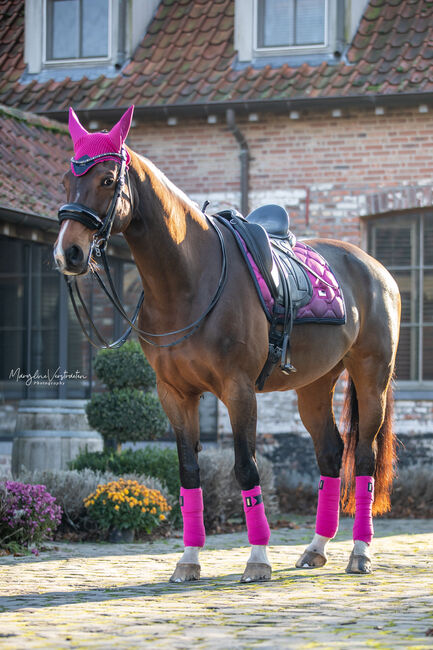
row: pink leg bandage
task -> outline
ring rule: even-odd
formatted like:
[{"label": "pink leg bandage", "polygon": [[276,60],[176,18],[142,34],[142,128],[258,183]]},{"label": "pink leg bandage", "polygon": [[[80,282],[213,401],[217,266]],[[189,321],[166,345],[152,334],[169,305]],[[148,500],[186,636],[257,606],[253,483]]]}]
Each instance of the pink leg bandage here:
[{"label": "pink leg bandage", "polygon": [[185,546],[203,547],[205,542],[205,531],[203,519],[203,496],[201,488],[187,489],[180,487],[180,503],[183,520],[183,525],[184,533],[183,537]]},{"label": "pink leg bandage", "polygon": [[370,544],[374,533],[372,517],[372,506],[374,498],[374,478],[370,476],[356,476],[356,482],[355,499],[356,503],[355,518],[353,529],[353,540],[360,540]]},{"label": "pink leg bandage", "polygon": [[328,538],[333,538],[337,532],[339,521],[339,509],[341,478],[326,477],[321,475],[319,483],[318,502],[316,520],[316,533]]},{"label": "pink leg bandage", "polygon": [[256,486],[250,490],[242,490],[242,494],[249,541],[251,545],[268,545],[270,537],[270,530],[266,516],[260,486]]}]

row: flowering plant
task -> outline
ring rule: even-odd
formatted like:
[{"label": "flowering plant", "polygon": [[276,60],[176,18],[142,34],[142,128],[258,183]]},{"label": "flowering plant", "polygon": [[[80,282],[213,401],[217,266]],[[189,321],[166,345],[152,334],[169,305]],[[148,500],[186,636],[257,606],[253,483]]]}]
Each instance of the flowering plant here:
[{"label": "flowering plant", "polygon": [[0,510],[0,544],[7,545],[12,543],[27,547],[31,544],[36,545],[47,539],[51,539],[54,532],[61,520],[62,511],[60,506],[55,503],[55,499],[46,489],[44,485],[33,485],[10,481],[5,481],[2,487],[2,506]]},{"label": "flowering plant", "polygon": [[165,515],[171,508],[159,490],[150,489],[134,480],[121,479],[102,485],[98,485],[96,491],[92,493],[83,501],[90,517],[99,524],[102,529],[110,528],[143,530],[148,534],[161,523],[166,517]]}]

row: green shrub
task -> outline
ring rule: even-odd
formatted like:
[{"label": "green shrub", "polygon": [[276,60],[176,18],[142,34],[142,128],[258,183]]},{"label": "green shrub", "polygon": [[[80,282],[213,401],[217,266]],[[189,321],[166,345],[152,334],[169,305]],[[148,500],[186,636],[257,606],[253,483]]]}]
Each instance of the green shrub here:
[{"label": "green shrub", "polygon": [[155,386],[155,374],[145,357],[138,342],[134,341],[129,341],[121,347],[117,349],[104,349],[99,351],[94,362],[94,368],[97,376],[110,390],[116,388],[136,388],[147,391]]},{"label": "green shrub", "polygon": [[86,413],[90,426],[100,432],[105,439],[115,438],[118,443],[130,441],[154,440],[164,435],[167,429],[167,420],[161,405],[156,395],[152,393],[146,393],[134,388],[122,388],[94,395],[86,406]]},{"label": "green shrub", "polygon": [[167,419],[155,393],[155,375],[137,342],[131,341],[118,349],[100,350],[97,355],[94,364],[96,375],[108,387],[108,392],[94,394],[85,407],[90,426],[100,432],[106,443],[120,443],[129,441],[152,440],[162,436],[167,429]]}]

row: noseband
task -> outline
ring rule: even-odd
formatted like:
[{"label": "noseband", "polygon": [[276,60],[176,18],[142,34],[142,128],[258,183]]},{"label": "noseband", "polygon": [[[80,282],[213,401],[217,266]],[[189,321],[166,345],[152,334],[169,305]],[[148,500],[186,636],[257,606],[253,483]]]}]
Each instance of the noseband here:
[{"label": "noseband", "polygon": [[[221,231],[216,223],[203,212],[217,233],[220,243],[222,255],[222,267],[217,289],[208,306],[199,318],[187,326],[178,330],[164,333],[152,333],[141,330],[135,324],[144,300],[144,290],[141,294],[131,319],[126,314],[112,279],[106,255],[106,249],[116,214],[119,200],[127,177],[129,190],[129,200],[133,211],[132,194],[126,162],[126,150],[122,147],[121,153],[112,153],[95,156],[82,162],[71,159],[74,166],[104,159],[108,156],[118,158],[120,165],[120,171],[118,176],[114,193],[105,218],[101,219],[95,211],[80,203],[69,203],[62,206],[58,212],[58,218],[60,225],[63,221],[70,220],[77,221],[90,230],[96,230],[90,247],[86,267],[86,271],[93,251],[101,259],[109,284],[109,290],[105,285],[103,280],[96,269],[92,269],[103,291],[117,311],[128,324],[127,328],[120,338],[111,343],[107,342],[96,327],[84,302],[77,283],[76,277],[64,275],[75,314],[88,341],[96,348],[118,348],[125,343],[133,329],[141,339],[152,346],[166,348],[174,346],[190,337],[197,329],[217,303],[223,291],[227,278],[227,262],[224,238]],[[77,298],[90,325],[100,343],[95,343],[88,332],[78,309]],[[148,337],[158,338],[171,336],[180,334],[184,335],[170,343],[164,344],[151,341]]]}]

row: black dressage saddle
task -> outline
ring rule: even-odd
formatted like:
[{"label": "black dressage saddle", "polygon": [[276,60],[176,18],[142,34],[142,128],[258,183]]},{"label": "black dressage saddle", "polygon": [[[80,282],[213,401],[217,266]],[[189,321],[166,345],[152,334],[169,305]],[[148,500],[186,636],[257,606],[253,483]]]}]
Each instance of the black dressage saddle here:
[{"label": "black dressage saddle", "polygon": [[[215,216],[243,239],[267,285],[274,300],[273,312],[268,315],[271,325],[269,336],[269,351],[268,358],[256,382],[259,390],[263,389],[266,380],[280,359],[280,369],[287,374],[296,370],[290,362],[290,336],[297,311],[311,300],[313,292],[312,286],[306,271],[294,253],[293,248],[297,239],[290,230],[289,216],[282,206],[271,204],[256,209],[245,218],[234,209],[221,211]],[[241,252],[245,255],[241,242],[237,239]]]}]

